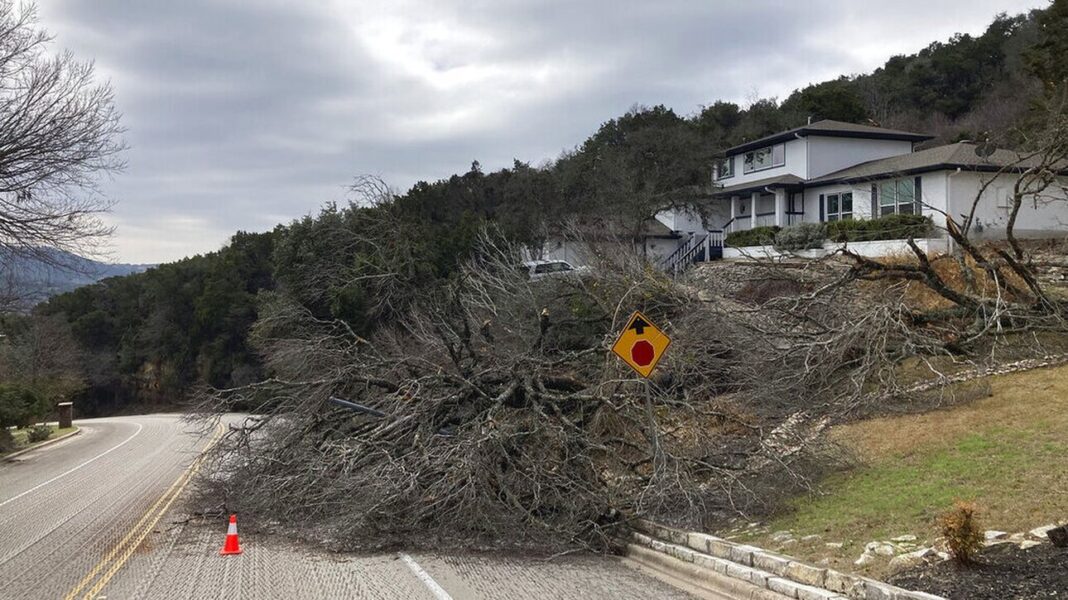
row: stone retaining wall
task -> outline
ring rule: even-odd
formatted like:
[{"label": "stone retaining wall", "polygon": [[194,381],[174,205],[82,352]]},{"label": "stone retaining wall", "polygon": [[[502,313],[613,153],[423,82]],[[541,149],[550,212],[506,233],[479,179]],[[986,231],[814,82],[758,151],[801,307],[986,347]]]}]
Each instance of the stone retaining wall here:
[{"label": "stone retaining wall", "polygon": [[806,564],[791,557],[764,550],[754,546],[734,542],[707,534],[683,531],[642,520],[637,523],[638,531],[632,534],[633,543],[695,565],[773,592],[786,597],[802,600],[945,600],[940,597],[922,592],[910,591],[868,578]]}]

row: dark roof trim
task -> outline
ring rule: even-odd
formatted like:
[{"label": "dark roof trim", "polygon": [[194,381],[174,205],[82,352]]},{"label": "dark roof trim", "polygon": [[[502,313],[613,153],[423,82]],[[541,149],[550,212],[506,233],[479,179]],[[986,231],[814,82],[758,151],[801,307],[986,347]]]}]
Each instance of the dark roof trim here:
[{"label": "dark roof trim", "polygon": [[774,181],[770,182],[766,181],[756,181],[749,184],[740,184],[740,185],[713,191],[712,198],[721,198],[759,191],[763,191],[768,188],[801,189],[807,184],[803,181]]},{"label": "dark roof trim", "polygon": [[896,140],[918,142],[934,139],[928,135],[888,130],[884,132],[872,131],[857,131],[818,129],[802,127],[748,142],[727,149],[721,156],[726,157],[787,141],[800,137],[814,136],[848,138]]},{"label": "dark roof trim", "polygon": [[[888,171],[858,176],[842,177],[827,179],[818,179],[809,181],[805,184],[812,187],[844,183],[853,183],[871,181],[944,170],[951,171],[959,169],[964,172],[980,172],[989,173],[993,172],[1018,173],[1026,171],[1028,167],[1015,166],[982,165],[951,163],[939,163],[941,164],[926,165],[893,171]],[[1061,175],[1068,175],[1068,170],[1059,173]]]}]

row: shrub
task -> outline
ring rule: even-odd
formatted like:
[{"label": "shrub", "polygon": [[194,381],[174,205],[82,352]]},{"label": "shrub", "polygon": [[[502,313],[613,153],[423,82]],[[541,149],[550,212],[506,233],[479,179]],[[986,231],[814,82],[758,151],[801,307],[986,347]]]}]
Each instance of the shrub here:
[{"label": "shrub", "polygon": [[15,425],[22,426],[39,420],[51,409],[51,405],[43,395],[31,388],[16,384],[0,384],[0,427]]},{"label": "shrub", "polygon": [[47,440],[50,436],[52,432],[51,428],[46,425],[36,425],[27,430],[27,438],[29,443],[41,442]]},{"label": "shrub", "polygon": [[942,534],[945,538],[950,555],[960,564],[972,564],[975,556],[982,547],[984,538],[984,534],[977,515],[978,509],[974,503],[957,500],[953,508],[941,516],[939,523]]},{"label": "shrub", "polygon": [[850,242],[871,241],[928,237],[934,225],[928,216],[898,214],[865,220],[844,220],[831,222],[826,224],[826,233],[828,238],[837,242]]},{"label": "shrub", "polygon": [[818,249],[822,247],[826,237],[826,232],[822,223],[799,223],[783,229],[775,235],[774,246],[777,251],[784,252],[791,252],[810,249]]},{"label": "shrub", "polygon": [[774,243],[776,235],[781,229],[779,226],[764,226],[746,230],[729,233],[725,238],[725,244],[734,247],[739,247],[765,245],[769,245]]}]

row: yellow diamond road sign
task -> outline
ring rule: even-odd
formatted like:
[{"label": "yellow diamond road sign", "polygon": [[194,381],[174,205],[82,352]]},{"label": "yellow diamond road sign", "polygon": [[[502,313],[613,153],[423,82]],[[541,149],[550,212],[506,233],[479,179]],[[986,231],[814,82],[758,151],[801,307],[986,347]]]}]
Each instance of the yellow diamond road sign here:
[{"label": "yellow diamond road sign", "polygon": [[654,325],[643,315],[639,311],[635,311],[612,347],[612,351],[644,378],[648,378],[671,342],[670,338]]}]

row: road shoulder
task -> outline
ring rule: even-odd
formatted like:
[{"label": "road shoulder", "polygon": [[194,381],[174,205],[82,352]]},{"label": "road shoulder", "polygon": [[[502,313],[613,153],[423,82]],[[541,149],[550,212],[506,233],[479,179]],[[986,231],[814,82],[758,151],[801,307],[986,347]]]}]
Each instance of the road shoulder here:
[{"label": "road shoulder", "polygon": [[57,437],[33,444],[29,446],[7,454],[0,454],[0,461],[9,461],[27,453],[47,447],[81,433],[81,428],[75,425],[73,430]]}]

